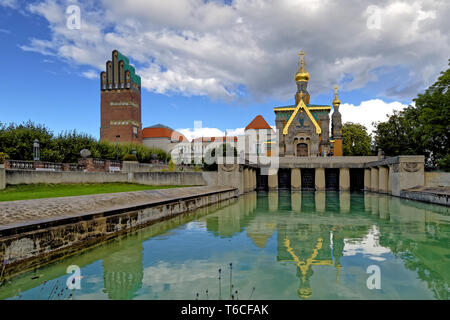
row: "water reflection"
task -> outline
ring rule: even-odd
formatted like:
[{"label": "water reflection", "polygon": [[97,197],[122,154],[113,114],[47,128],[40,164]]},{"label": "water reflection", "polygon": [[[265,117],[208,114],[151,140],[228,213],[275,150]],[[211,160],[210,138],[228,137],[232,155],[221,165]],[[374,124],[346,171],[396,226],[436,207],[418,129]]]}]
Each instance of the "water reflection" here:
[{"label": "water reflection", "polygon": [[[217,268],[231,262],[242,270],[236,269],[236,281],[247,291],[253,286],[252,281],[261,287],[256,292],[254,298],[274,299],[357,298],[425,298],[448,299],[450,276],[450,216],[447,207],[419,203],[385,195],[342,192],[272,192],[250,193],[238,199],[206,208],[160,223],[53,264],[15,278],[0,289],[0,299],[13,297],[19,287],[24,298],[34,299],[43,281],[65,281],[65,266],[72,264],[79,265],[88,275],[83,293],[77,298],[146,299],[170,298],[187,299],[193,298],[192,288],[197,286],[198,290],[215,287]],[[366,269],[369,264],[380,264],[383,268],[383,291],[371,292],[365,287]],[[29,279],[34,275],[40,275],[38,282]]]}]

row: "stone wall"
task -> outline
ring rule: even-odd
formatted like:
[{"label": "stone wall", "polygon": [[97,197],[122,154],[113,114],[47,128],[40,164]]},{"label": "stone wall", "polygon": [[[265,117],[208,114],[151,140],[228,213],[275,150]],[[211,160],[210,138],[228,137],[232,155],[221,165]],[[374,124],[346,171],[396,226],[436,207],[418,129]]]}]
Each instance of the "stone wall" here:
[{"label": "stone wall", "polygon": [[428,187],[450,187],[450,172],[425,172],[425,186]]},{"label": "stone wall", "polygon": [[151,185],[189,185],[191,186],[206,185],[206,183],[202,176],[202,172],[137,172],[128,174],[132,176],[131,182],[140,184]]},{"label": "stone wall", "polygon": [[128,182],[128,173],[118,173],[96,172],[64,172],[24,170],[6,170],[6,182],[8,185],[31,184],[35,184],[44,183],[48,184],[71,183],[101,183],[124,182]]},{"label": "stone wall", "polygon": [[4,164],[0,164],[0,190],[1,190],[5,189],[6,185],[6,183],[5,168]]},{"label": "stone wall", "polygon": [[69,183],[108,183],[123,182],[136,183],[148,185],[207,185],[200,172],[138,172],[132,173],[84,172],[63,172],[45,171],[23,170],[6,170],[6,183],[10,185],[48,183],[48,184]]}]

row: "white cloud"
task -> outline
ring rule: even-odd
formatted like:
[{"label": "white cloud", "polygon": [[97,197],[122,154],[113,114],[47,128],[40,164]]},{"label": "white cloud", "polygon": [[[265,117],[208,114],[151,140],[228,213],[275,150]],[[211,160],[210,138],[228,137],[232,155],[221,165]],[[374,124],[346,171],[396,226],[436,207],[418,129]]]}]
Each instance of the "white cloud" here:
[{"label": "white cloud", "polygon": [[97,71],[95,70],[89,70],[85,72],[82,72],[82,75],[85,77],[89,79],[97,79],[98,77],[99,76]]},{"label": "white cloud", "polygon": [[408,106],[403,104],[399,102],[395,102],[387,103],[382,100],[378,99],[373,100],[363,101],[360,105],[356,106],[352,104],[347,104],[345,103],[340,106],[339,110],[342,116],[343,123],[348,122],[359,123],[363,125],[367,128],[369,134],[373,132],[374,128],[371,122],[386,121],[388,118],[387,114],[391,115],[394,111],[398,111],[402,110]]},{"label": "white cloud", "polygon": [[18,1],[16,0],[0,0],[0,6],[2,6],[12,8],[17,8],[18,6]]},{"label": "white cloud", "polygon": [[99,4],[91,0],[81,3],[82,30],[70,30],[66,28],[65,2],[46,0],[27,7],[30,12],[45,17],[50,24],[51,40],[34,39],[22,49],[55,55],[72,62],[101,69],[115,47],[139,63],[138,72],[146,89],[161,93],[180,93],[188,95],[207,95],[213,98],[229,99],[240,96],[243,86],[254,99],[274,98],[285,99],[291,97],[295,87],[293,76],[296,70],[297,53],[301,48],[307,51],[307,67],[311,75],[310,90],[312,94],[329,91],[333,84],[341,82],[345,75],[350,75],[351,81],[343,86],[344,91],[364,87],[370,81],[378,81],[374,71],[382,67],[400,67],[408,72],[403,82],[382,83],[379,94],[410,99],[434,80],[446,65],[450,50],[449,33],[450,1],[418,0],[407,2],[396,0],[385,0],[376,7],[380,15],[380,28],[372,29],[367,27],[367,9],[374,1],[368,0],[345,2],[334,0],[278,0],[234,0],[230,6],[217,1],[189,0],[152,1],[136,0],[104,0]]}]

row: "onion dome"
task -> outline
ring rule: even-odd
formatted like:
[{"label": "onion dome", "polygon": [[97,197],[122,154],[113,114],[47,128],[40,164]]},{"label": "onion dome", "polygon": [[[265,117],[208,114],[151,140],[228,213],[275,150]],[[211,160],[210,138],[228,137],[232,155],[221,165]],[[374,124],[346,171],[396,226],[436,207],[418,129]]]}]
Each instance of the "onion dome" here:
[{"label": "onion dome", "polygon": [[338,95],[338,86],[336,86],[338,85],[334,86],[335,93],[335,97],[333,101],[332,102],[333,106],[339,106],[341,102]]},{"label": "onion dome", "polygon": [[303,50],[297,55],[300,56],[300,65],[298,70],[296,74],[295,75],[295,81],[298,82],[308,82],[310,78],[309,72],[305,70],[304,65],[304,59],[305,53]]}]

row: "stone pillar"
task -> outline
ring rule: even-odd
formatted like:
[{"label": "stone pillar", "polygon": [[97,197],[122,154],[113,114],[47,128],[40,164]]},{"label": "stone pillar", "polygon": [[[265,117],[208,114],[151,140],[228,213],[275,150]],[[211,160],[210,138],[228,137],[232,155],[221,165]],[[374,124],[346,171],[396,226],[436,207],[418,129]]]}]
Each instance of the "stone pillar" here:
[{"label": "stone pillar", "polygon": [[6,188],[6,181],[5,170],[5,166],[4,164],[0,164],[0,190],[2,190]]},{"label": "stone pillar", "polygon": [[291,170],[291,190],[293,191],[297,191],[301,190],[301,172],[299,168],[295,168]]},{"label": "stone pillar", "polygon": [[277,190],[278,190],[278,169],[271,169],[273,168],[269,169],[268,182],[268,187],[270,191]]},{"label": "stone pillar", "polygon": [[350,173],[349,168],[340,168],[339,175],[339,190],[344,191],[349,191],[350,189]]},{"label": "stone pillar", "polygon": [[424,156],[399,156],[394,159],[394,163],[392,165],[392,174],[391,183],[392,195],[396,196],[400,196],[401,191],[407,189],[418,186],[424,186],[425,182],[424,169]]},{"label": "stone pillar", "polygon": [[364,169],[364,190],[366,191],[370,191],[371,189],[371,170],[369,168],[365,168],[367,169]]},{"label": "stone pillar", "polygon": [[378,192],[379,188],[378,181],[379,178],[378,169],[377,167],[372,167],[371,170],[371,188],[370,188],[372,192]]},{"label": "stone pillar", "polygon": [[318,191],[324,191],[325,189],[325,169],[323,168],[316,168],[315,171],[315,190]]},{"label": "stone pillar", "polygon": [[392,194],[392,175],[393,169],[391,164],[389,167],[388,165],[388,194]]},{"label": "stone pillar", "polygon": [[256,171],[254,168],[252,171],[252,191],[255,190],[256,190],[256,183],[257,185],[256,176]]},{"label": "stone pillar", "polygon": [[379,170],[378,186],[379,184],[378,192],[381,193],[388,193],[388,168],[384,166],[380,166],[378,172]]},{"label": "stone pillar", "polygon": [[249,170],[248,168],[244,168],[244,192],[248,192],[250,189],[250,183],[249,174]]}]

